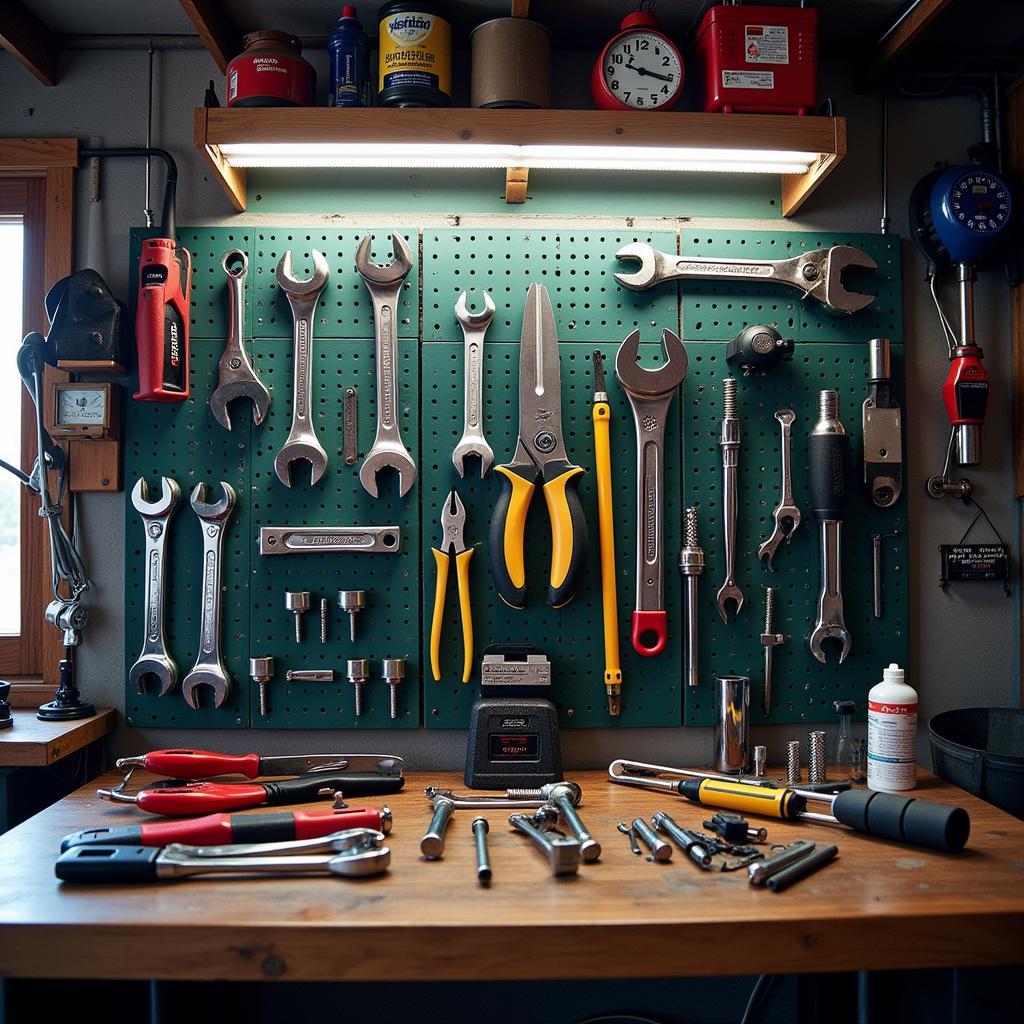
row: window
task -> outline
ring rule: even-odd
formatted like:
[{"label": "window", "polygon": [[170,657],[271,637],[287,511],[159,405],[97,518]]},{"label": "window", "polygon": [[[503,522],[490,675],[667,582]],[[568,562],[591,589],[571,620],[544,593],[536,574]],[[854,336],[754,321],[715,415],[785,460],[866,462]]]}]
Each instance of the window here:
[{"label": "window", "polygon": [[[22,310],[23,294],[24,226],[22,216],[0,216],[0,344],[5,371],[0,374],[0,458],[16,468],[21,464],[21,426],[22,384],[19,376],[13,372],[13,355],[24,334]],[[7,471],[0,473],[0,581],[0,637],[20,636],[21,631],[21,483]]]}]

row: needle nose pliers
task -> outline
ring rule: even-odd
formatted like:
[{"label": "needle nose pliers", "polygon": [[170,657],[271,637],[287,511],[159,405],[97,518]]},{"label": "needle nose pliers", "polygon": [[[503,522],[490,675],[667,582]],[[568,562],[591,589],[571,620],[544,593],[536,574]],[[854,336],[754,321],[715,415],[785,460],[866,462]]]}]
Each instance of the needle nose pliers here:
[{"label": "needle nose pliers", "polygon": [[473,654],[473,629],[470,596],[469,564],[473,551],[465,546],[464,537],[466,510],[454,488],[447,497],[440,517],[443,537],[441,549],[432,548],[437,568],[436,584],[431,631],[431,667],[435,681],[440,681],[440,646],[448,575],[451,558],[455,560],[463,638],[464,655],[462,681],[468,682],[471,674]]}]

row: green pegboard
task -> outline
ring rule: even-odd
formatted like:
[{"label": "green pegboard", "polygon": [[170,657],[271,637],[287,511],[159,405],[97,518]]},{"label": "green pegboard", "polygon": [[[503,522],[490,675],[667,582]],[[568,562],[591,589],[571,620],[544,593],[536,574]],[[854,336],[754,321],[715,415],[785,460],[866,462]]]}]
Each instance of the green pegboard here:
[{"label": "green pegboard", "polygon": [[522,308],[529,285],[536,282],[548,287],[560,340],[592,343],[623,338],[636,328],[657,338],[662,327],[678,328],[678,304],[676,290],[668,286],[639,293],[619,287],[612,275],[617,249],[632,241],[646,241],[658,248],[676,251],[676,232],[658,232],[640,235],[601,231],[515,230],[487,228],[470,230],[450,229],[423,232],[423,340],[453,341],[461,337],[453,309],[461,291],[487,290],[498,309],[486,335],[490,342],[519,341]]},{"label": "green pegboard", "polygon": [[[527,601],[523,611],[510,610],[497,595],[490,576],[487,542],[489,522],[499,487],[495,473],[480,481],[475,458],[465,481],[459,478],[450,457],[462,429],[463,348],[460,342],[422,346],[423,402],[423,586],[424,716],[427,727],[460,728],[467,726],[470,706],[479,694],[479,663],[484,646],[500,642],[532,642],[552,661],[553,693],[563,727],[679,725],[680,721],[679,583],[675,565],[680,545],[681,466],[678,457],[667,458],[665,596],[672,642],[657,659],[635,655],[627,638],[634,601],[635,529],[635,432],[633,416],[625,396],[614,384],[614,360],[618,341],[596,344],[560,343],[563,433],[569,458],[586,469],[579,489],[590,531],[587,576],[572,603],[558,610],[545,606],[550,557],[550,530],[545,502],[539,487],[532,498],[526,533]],[[605,355],[611,415],[621,660],[624,680],[621,717],[608,716],[603,679],[604,660],[591,400],[593,385],[591,353],[596,346]],[[441,651],[442,682],[434,683],[429,669],[429,642],[436,570],[430,547],[440,542],[440,516],[445,498],[454,486],[467,507],[466,544],[477,545],[470,565],[475,641],[474,674],[469,684],[462,684],[462,637],[454,570],[450,570]],[[498,465],[510,461],[518,428],[518,344],[485,342],[485,433]],[[669,414],[666,441],[667,451],[679,453],[679,404],[675,401]],[[661,344],[641,344],[641,363],[653,367],[663,360]],[[520,320],[527,290],[523,289],[516,314]]]},{"label": "green pegboard", "polygon": [[[832,701],[839,698],[856,698],[863,713],[867,690],[879,679],[882,667],[893,661],[906,665],[908,642],[907,552],[905,495],[893,510],[876,510],[857,483],[862,463],[861,404],[867,393],[867,347],[863,344],[798,344],[792,361],[784,362],[770,377],[739,378],[738,402],[743,434],[738,475],[740,499],[737,533],[736,578],[746,602],[733,625],[723,625],[714,599],[724,578],[721,505],[722,473],[717,429],[722,415],[722,379],[731,375],[724,344],[690,345],[684,416],[687,504],[699,505],[699,541],[708,562],[699,582],[699,641],[700,687],[684,689],[685,725],[714,724],[713,674],[739,674],[751,677],[753,722],[833,722]],[[820,585],[818,525],[813,516],[808,488],[807,437],[818,417],[818,391],[836,387],[840,393],[840,417],[850,435],[852,463],[849,510],[842,529],[842,584],[846,625],[852,636],[851,653],[841,666],[833,642],[826,643],[829,661],[823,666],[810,656],[804,640],[815,622]],[[756,550],[773,529],[772,512],[779,498],[780,430],[773,411],[790,407],[796,414],[792,438],[794,499],[804,518],[790,545],[782,544],[774,557],[775,573],[761,569]],[[773,712],[768,720],[762,717],[763,649],[758,641],[764,622],[764,585],[777,587],[775,631],[789,635],[789,642],[773,649]],[[902,536],[884,541],[884,615],[877,621],[872,613],[871,533],[901,530]],[[896,393],[902,396],[902,345],[892,346]]]},{"label": "green pegboard", "polygon": [[798,291],[785,285],[742,281],[681,281],[683,334],[685,342],[730,340],[748,324],[767,323],[776,326],[780,332],[799,341],[851,342],[882,336],[899,343],[903,335],[900,293],[900,241],[898,237],[855,233],[844,235],[800,232],[706,229],[681,232],[681,252],[696,257],[784,260],[804,252],[836,245],[850,245],[865,251],[879,266],[875,272],[848,271],[846,281],[851,290],[877,295],[870,307],[853,316],[832,315],[813,299],[802,300]]}]

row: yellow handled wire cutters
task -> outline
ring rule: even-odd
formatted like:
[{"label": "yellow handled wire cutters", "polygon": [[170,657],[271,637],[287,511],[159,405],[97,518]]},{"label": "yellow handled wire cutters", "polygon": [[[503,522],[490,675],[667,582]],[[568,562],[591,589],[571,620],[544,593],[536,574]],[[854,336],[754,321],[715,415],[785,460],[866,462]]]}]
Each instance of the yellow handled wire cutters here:
[{"label": "yellow handled wire cutters", "polygon": [[473,650],[473,628],[470,595],[469,565],[473,552],[472,548],[467,549],[464,542],[465,508],[454,488],[447,497],[441,515],[443,540],[441,549],[432,547],[437,569],[435,594],[431,630],[430,646],[431,668],[435,681],[440,681],[440,646],[448,575],[451,558],[455,560],[463,638],[464,655],[462,681],[468,682],[472,673]]}]

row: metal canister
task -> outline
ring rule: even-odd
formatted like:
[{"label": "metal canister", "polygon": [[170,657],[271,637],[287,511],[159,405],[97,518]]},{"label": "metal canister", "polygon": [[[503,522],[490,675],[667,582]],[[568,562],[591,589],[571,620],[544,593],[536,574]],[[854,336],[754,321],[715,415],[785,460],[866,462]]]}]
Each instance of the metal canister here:
[{"label": "metal canister", "polygon": [[301,57],[302,47],[300,40],[289,33],[273,30],[263,30],[246,34],[243,52],[229,63],[226,72],[227,105],[264,107],[281,106],[310,106],[314,104],[316,78],[314,68]]},{"label": "metal canister", "polygon": [[382,5],[379,9],[378,105],[395,107],[428,107],[449,106],[451,99],[451,29],[449,23],[440,15],[432,4],[410,0],[400,0]]},{"label": "metal canister", "polygon": [[551,33],[545,26],[525,18],[504,17],[490,20],[478,25],[471,34],[471,106],[498,108],[546,108],[550,106],[550,61]]},{"label": "metal canister", "polygon": [[715,681],[718,701],[715,743],[715,769],[719,772],[729,774],[742,774],[748,769],[750,761],[749,738],[749,725],[750,681],[748,677],[729,675],[715,676]]}]

